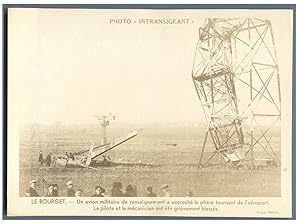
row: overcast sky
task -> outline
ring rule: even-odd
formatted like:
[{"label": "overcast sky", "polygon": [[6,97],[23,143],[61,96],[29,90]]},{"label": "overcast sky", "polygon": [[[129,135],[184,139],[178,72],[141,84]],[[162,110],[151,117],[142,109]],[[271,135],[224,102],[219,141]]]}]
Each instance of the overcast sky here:
[{"label": "overcast sky", "polygon": [[[9,32],[10,38],[9,51],[12,55],[9,62],[9,80],[13,91],[11,95],[19,122],[36,122],[49,123],[60,121],[69,123],[94,122],[93,114],[101,114],[112,113],[116,115],[118,121],[133,123],[161,122],[166,123],[198,122],[205,121],[200,102],[197,97],[192,81],[191,76],[194,54],[198,37],[198,27],[202,26],[206,17],[220,17],[220,14],[189,10],[179,14],[175,11],[150,11],[132,12],[120,11],[116,13],[100,10],[22,10],[10,11],[9,24]],[[110,19],[126,18],[134,20],[141,18],[166,18],[191,19],[189,24],[174,25],[110,24]],[[273,14],[272,21],[276,42],[284,43],[284,36],[279,36],[277,24],[281,24],[279,29],[288,29],[284,34],[289,35],[289,21],[287,17],[280,18]],[[279,44],[279,52],[284,50],[284,44]],[[232,16],[232,12],[228,12],[222,16]],[[259,16],[264,17],[265,13],[261,12]],[[241,11],[240,16],[245,15]]]}]

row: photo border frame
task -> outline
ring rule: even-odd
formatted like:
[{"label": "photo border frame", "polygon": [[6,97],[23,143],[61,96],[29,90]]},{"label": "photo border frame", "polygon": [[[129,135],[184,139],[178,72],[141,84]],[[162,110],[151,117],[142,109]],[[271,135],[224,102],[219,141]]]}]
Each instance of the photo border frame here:
[{"label": "photo border frame", "polygon": [[[3,67],[2,76],[2,95],[3,93],[2,102],[2,119],[3,125],[2,129],[3,133],[2,138],[3,142],[2,143],[2,165],[3,171],[2,176],[3,180],[2,187],[2,219],[5,220],[296,220],[296,4],[2,4],[2,20],[3,18],[2,36],[3,40],[2,45],[2,63]],[[293,14],[292,41],[292,126],[292,153],[291,157],[292,167],[291,175],[292,181],[291,190],[292,200],[292,218],[286,218],[242,217],[223,217],[205,216],[193,217],[171,216],[7,216],[7,115],[7,97],[8,93],[7,88],[8,84],[7,63],[7,47],[8,39],[7,35],[8,17],[8,8],[33,8],[56,9],[145,9],[166,10],[183,9],[181,10],[204,9],[214,9],[218,10],[226,9],[231,9],[235,10],[242,9],[267,10],[287,9],[292,10]]]}]

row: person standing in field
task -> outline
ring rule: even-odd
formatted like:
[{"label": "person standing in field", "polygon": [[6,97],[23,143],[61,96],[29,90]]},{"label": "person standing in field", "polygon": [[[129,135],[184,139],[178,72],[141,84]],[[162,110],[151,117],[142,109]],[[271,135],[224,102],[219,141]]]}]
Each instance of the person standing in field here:
[{"label": "person standing in field", "polygon": [[73,182],[72,181],[68,181],[67,184],[67,193],[66,191],[67,197],[74,197],[75,195],[75,190],[73,188]]},{"label": "person standing in field", "polygon": [[43,165],[44,160],[42,151],[40,151],[39,155],[39,159],[38,160],[41,166]]},{"label": "person standing in field", "polygon": [[51,165],[51,157],[52,153],[49,153],[46,158],[46,167],[50,167]]},{"label": "person standing in field", "polygon": [[156,197],[156,195],[153,191],[152,187],[150,186],[148,187],[147,188],[147,192],[146,197]]},{"label": "person standing in field", "polygon": [[69,158],[73,160],[74,161],[75,160],[75,156],[70,152],[69,154]]},{"label": "person standing in field", "polygon": [[39,197],[39,195],[36,190],[36,186],[37,180],[34,180],[30,181],[30,186],[28,190],[26,192],[26,196],[29,197]]},{"label": "person standing in field", "polygon": [[162,197],[172,197],[172,195],[170,191],[169,186],[167,184],[163,184],[165,185],[162,185],[161,189],[162,189],[164,196]]}]

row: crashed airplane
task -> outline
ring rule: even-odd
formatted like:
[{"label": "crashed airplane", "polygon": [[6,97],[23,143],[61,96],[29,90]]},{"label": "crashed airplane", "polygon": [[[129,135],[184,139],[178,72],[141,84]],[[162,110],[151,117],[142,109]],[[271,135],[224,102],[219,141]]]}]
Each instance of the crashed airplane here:
[{"label": "crashed airplane", "polygon": [[[126,136],[120,138],[110,143],[104,144],[97,146],[93,146],[92,144],[90,148],[91,149],[78,152],[75,153],[70,156],[64,155],[55,157],[54,164],[56,166],[70,167],[74,168],[79,167],[89,168],[93,169],[97,169],[97,167],[101,167],[112,166],[120,165],[119,163],[111,161],[109,157],[104,155],[104,154],[126,142],[135,137],[138,135],[138,131],[132,131]],[[103,158],[99,160],[99,158],[102,154]]]}]

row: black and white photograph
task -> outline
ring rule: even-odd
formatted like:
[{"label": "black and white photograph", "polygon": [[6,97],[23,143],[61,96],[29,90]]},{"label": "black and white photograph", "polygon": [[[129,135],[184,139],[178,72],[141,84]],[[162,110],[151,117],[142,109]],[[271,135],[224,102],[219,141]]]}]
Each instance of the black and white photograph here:
[{"label": "black and white photograph", "polygon": [[264,10],[178,9],[163,10],[151,9],[89,9],[9,8],[8,13],[8,154],[8,214],[15,216],[38,215],[48,215],[45,210],[53,205],[49,215],[134,216],[162,216],[263,217],[282,218],[291,217],[292,93],[293,9]]}]

